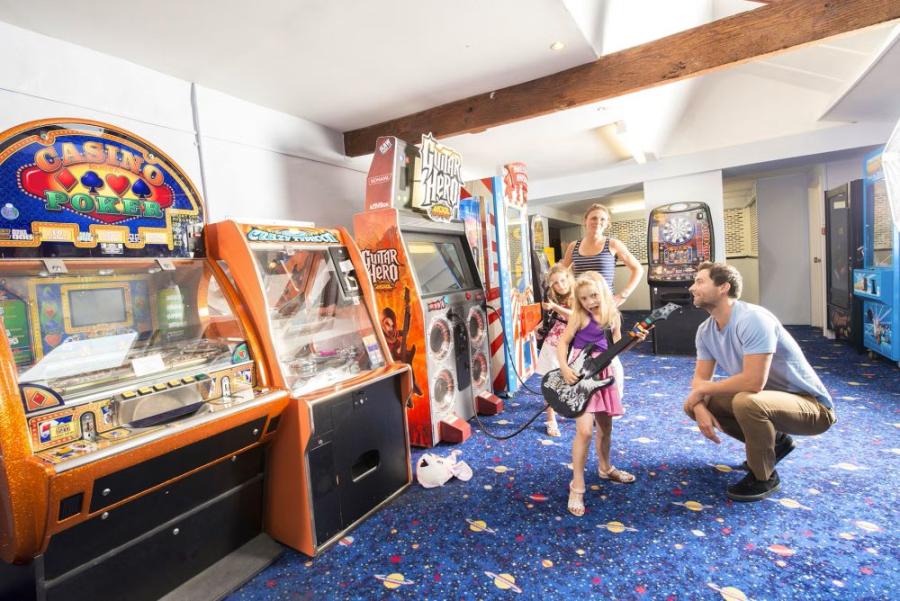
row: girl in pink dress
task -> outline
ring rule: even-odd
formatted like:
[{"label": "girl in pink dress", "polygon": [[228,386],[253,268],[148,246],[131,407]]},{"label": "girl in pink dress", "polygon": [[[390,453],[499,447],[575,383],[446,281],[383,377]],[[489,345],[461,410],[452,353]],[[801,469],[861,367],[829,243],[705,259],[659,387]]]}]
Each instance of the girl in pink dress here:
[{"label": "girl in pink dress", "polygon": [[[588,344],[594,344],[593,354],[598,354],[608,349],[607,330],[615,343],[621,338],[620,326],[621,318],[609,287],[600,273],[589,271],[578,277],[575,283],[575,308],[567,326],[559,338],[557,353],[562,377],[570,384],[577,382],[578,377],[568,364],[575,360]],[[584,413],[576,419],[576,433],[573,440],[572,455],[573,476],[569,486],[568,510],[575,516],[584,515],[584,495],[585,491],[584,470],[591,439],[594,433],[594,424],[597,425],[596,449],[598,458],[600,478],[621,483],[630,483],[635,480],[634,476],[611,465],[610,452],[612,417],[624,414],[617,386],[612,385],[593,393]],[[608,365],[598,378],[605,378],[612,375],[612,370]],[[567,351],[571,342],[573,348],[567,358]]]},{"label": "girl in pink dress", "polygon": [[[558,369],[557,347],[560,336],[565,329],[575,303],[574,292],[574,276],[568,267],[557,263],[550,268],[547,275],[548,287],[547,298],[543,305],[543,309],[551,314],[555,314],[555,319],[544,339],[538,358],[536,372],[543,375],[554,369]],[[554,410],[548,406],[546,412],[546,424],[547,434],[552,437],[557,437],[561,435]]]}]

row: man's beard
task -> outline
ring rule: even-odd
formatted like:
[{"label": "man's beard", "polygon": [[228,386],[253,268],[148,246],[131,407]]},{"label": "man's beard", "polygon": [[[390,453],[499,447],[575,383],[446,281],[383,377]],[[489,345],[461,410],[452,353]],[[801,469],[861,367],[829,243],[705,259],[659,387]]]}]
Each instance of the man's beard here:
[{"label": "man's beard", "polygon": [[696,308],[704,310],[710,312],[716,307],[716,303],[705,302],[702,298],[694,297],[692,299],[692,303]]}]

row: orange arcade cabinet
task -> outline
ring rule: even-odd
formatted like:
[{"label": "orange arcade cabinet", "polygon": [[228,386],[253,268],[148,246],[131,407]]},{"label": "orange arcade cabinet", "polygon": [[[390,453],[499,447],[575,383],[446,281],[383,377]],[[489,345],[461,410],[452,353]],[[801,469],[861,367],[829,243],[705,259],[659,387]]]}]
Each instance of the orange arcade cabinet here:
[{"label": "orange arcade cabinet", "polygon": [[59,119],[26,123],[0,135],[0,401],[0,557],[0,598],[62,600],[157,599],[261,535],[265,449],[288,393],[273,389],[258,360],[262,353],[255,329],[247,324],[232,287],[204,257],[204,208],[191,180],[160,149],[122,129],[101,123]]},{"label": "orange arcade cabinet", "polygon": [[[379,138],[367,179],[366,210],[354,216],[354,232],[375,290],[383,329],[394,359],[413,365],[414,392],[409,413],[411,443],[429,448],[441,442],[462,442],[472,433],[468,421],[476,413],[495,414],[502,410],[502,403],[491,391],[485,295],[463,223],[451,220],[459,208],[459,155],[425,135],[421,151],[394,137]],[[441,191],[440,200],[428,197]]]},{"label": "orange arcade cabinet", "polygon": [[240,223],[229,220],[210,225],[207,238],[209,253],[234,280],[253,319],[261,333],[274,383],[291,391],[293,397],[285,411],[270,456],[271,475],[267,484],[267,529],[274,538],[311,556],[338,540],[345,532],[407,488],[412,477],[405,407],[412,391],[409,367],[392,361],[377,320],[371,289],[360,254],[345,229],[324,229],[297,223]]}]

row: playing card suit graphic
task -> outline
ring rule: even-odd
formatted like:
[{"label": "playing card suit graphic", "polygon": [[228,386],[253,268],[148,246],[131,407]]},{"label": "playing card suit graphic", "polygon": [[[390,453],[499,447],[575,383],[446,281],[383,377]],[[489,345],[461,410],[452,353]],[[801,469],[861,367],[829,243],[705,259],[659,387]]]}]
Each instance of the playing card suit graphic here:
[{"label": "playing card suit graphic", "polygon": [[[110,190],[117,191],[108,178],[105,183],[94,170],[85,172],[80,179],[82,189],[76,184],[68,188],[54,176],[41,170],[36,165],[21,170],[20,178],[22,189],[27,193],[40,200],[45,200],[45,191],[65,191],[70,195],[78,193],[84,193],[97,194],[97,191],[109,185]],[[151,200],[159,204],[160,208],[164,211],[174,204],[174,192],[168,185],[151,186],[141,179],[138,179],[130,185],[131,192],[140,199]],[[131,215],[98,213],[96,210],[82,214],[104,223],[113,224],[129,219],[133,219],[140,216]],[[108,177],[125,179],[127,184],[127,177],[109,173]],[[121,181],[115,180],[116,185],[122,185]]]},{"label": "playing card suit graphic", "polygon": [[98,189],[104,187],[103,181],[96,172],[88,170],[80,179],[83,186],[84,186],[90,190],[91,194],[96,194]]},{"label": "playing card suit graphic", "polygon": [[105,178],[106,182],[113,191],[120,197],[124,195],[131,185],[131,184],[127,177],[113,174],[108,174]]}]

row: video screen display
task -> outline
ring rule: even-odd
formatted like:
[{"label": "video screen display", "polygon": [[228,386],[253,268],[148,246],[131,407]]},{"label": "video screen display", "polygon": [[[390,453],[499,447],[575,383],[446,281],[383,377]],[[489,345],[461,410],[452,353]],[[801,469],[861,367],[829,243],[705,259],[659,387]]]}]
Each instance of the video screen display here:
[{"label": "video screen display", "polygon": [[473,277],[468,258],[465,252],[465,242],[462,236],[429,233],[423,234],[410,232],[406,234],[408,252],[422,290],[423,295],[440,294],[460,290],[472,289],[478,286],[477,280]]},{"label": "video screen display", "polygon": [[70,291],[68,295],[70,318],[73,327],[86,327],[106,323],[121,323],[127,320],[125,289],[120,287],[103,288],[76,290]]}]

